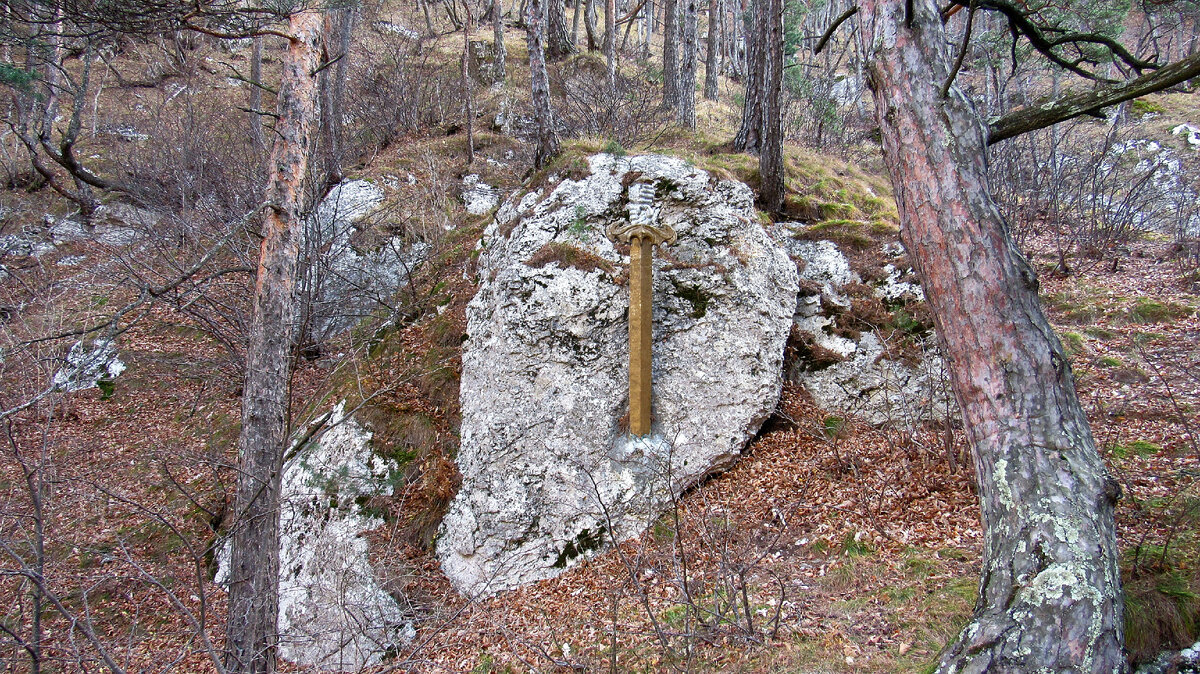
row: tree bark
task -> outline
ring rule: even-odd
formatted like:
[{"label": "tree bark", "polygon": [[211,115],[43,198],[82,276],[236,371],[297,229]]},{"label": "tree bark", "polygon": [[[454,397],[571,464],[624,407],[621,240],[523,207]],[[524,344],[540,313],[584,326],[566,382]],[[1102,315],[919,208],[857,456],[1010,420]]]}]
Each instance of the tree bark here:
[{"label": "tree bark", "polygon": [[546,55],[552,59],[562,58],[574,52],[574,46],[571,41],[565,15],[565,0],[542,0],[547,9]]},{"label": "tree bark", "polygon": [[526,25],[527,41],[530,63],[532,101],[534,110],[537,133],[537,147],[535,153],[535,167],[541,169],[559,152],[559,140],[555,131],[552,110],[550,103],[548,75],[543,50],[543,0],[529,0],[527,4]]},{"label": "tree bark", "polygon": [[[503,24],[503,0],[495,0],[493,13],[494,63],[493,69],[496,82],[504,82],[507,76],[506,69],[507,49],[504,41]],[[578,0],[575,1],[578,6]]]},{"label": "tree bark", "polygon": [[589,52],[598,50],[600,47],[600,42],[597,38],[596,0],[585,0],[584,21],[587,44],[587,48]]},{"label": "tree bark", "polygon": [[475,155],[474,140],[474,130],[473,126],[474,118],[473,92],[469,70],[470,44],[470,39],[472,28],[472,14],[469,0],[463,0],[464,14],[464,33],[463,50],[461,62],[461,71],[464,102],[464,125],[466,130],[467,140],[466,146],[467,152],[467,162],[468,166],[474,162]]},{"label": "tree bark", "polygon": [[343,145],[343,105],[350,60],[349,54],[353,30],[357,17],[358,9],[355,4],[348,4],[340,8],[328,11],[325,17],[326,43],[336,44],[336,53],[329,54],[327,58],[336,58],[337,62],[330,68],[324,68],[321,73],[321,87],[323,92],[321,110],[321,131],[325,137],[327,182],[334,184],[341,181],[343,175],[340,167],[344,152]]},{"label": "tree bark", "polygon": [[734,150],[746,152],[758,152],[761,146],[763,122],[763,106],[762,93],[764,86],[765,39],[761,32],[766,24],[766,10],[767,0],[752,0],[754,15],[754,26],[745,31],[747,47],[745,89],[743,111],[741,124],[733,142]]},{"label": "tree bark", "polygon": [[951,66],[938,9],[931,0],[915,0],[910,25],[906,21],[904,3],[885,0],[860,1],[860,32],[885,153],[903,225],[901,237],[915,264],[935,319],[938,336],[972,450],[984,530],[983,575],[974,617],[941,659],[940,672],[1123,672],[1121,595],[1113,515],[1118,488],[1107,476],[1074,389],[1071,368],[1038,303],[1036,275],[1011,240],[1007,225],[989,195],[986,166],[986,128],[967,100],[954,87],[946,98],[940,93]]},{"label": "tree bark", "polygon": [[616,4],[615,0],[606,0],[605,7],[605,49],[608,83],[610,92],[615,92],[616,86]]},{"label": "tree bark", "polygon": [[251,83],[249,88],[250,128],[252,139],[257,147],[265,150],[265,140],[263,134],[262,111],[262,54],[264,37],[260,35],[252,38],[251,65],[250,75]]},{"label": "tree bark", "polygon": [[1200,51],[1186,58],[1128,81],[1099,87],[1086,92],[1067,95],[1034,105],[1026,106],[1003,116],[989,125],[988,143],[992,144],[1025,133],[1039,129],[1158,91],[1200,76]]},{"label": "tree bark", "polygon": [[698,49],[697,38],[698,9],[697,4],[699,0],[676,0],[679,8],[680,32],[682,46],[679,70],[677,120],[680,125],[689,130],[696,130],[695,92]]},{"label": "tree bark", "polygon": [[704,97],[708,100],[717,100],[718,94],[719,59],[718,54],[722,13],[720,0],[709,0],[708,17],[708,32],[706,48],[706,73],[704,89]]},{"label": "tree bark", "polygon": [[762,141],[760,151],[760,199],[767,210],[775,213],[782,212],[785,198],[785,173],[783,157],[782,116],[782,79],[784,62],[783,53],[783,11],[782,0],[764,0],[766,21],[762,26],[762,36],[766,41],[762,71]]},{"label": "tree bark", "polygon": [[680,0],[664,0],[663,45],[663,105],[669,109],[674,109],[678,106],[679,96],[678,45],[679,38],[678,15],[678,7]]},{"label": "tree bark", "polygon": [[573,6],[574,8],[572,20],[571,38],[572,46],[578,46],[578,37],[581,14],[583,8],[583,4],[581,0],[574,0]]},{"label": "tree bark", "polygon": [[242,427],[239,440],[241,467],[237,480],[236,517],[232,530],[226,651],[226,667],[231,673],[270,674],[276,667],[279,561],[279,500],[282,465],[289,429],[289,394],[297,316],[296,282],[300,242],[303,235],[304,183],[308,169],[312,128],[317,117],[319,48],[322,20],[320,11],[306,10],[293,14],[289,20],[290,43],[281,63],[282,74],[277,106],[278,117],[269,169],[262,240],[250,326],[242,407]]}]

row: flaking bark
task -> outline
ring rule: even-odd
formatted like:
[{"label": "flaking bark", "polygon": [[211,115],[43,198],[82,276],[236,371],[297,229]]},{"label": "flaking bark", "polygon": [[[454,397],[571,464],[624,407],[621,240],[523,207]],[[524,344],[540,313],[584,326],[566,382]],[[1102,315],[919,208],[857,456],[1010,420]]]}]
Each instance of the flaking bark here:
[{"label": "flaking bark", "polygon": [[554,127],[553,114],[550,102],[548,76],[543,49],[543,4],[546,0],[527,0],[526,28],[531,77],[531,90],[537,133],[537,147],[535,153],[535,166],[541,169],[559,152],[559,140]]},{"label": "flaking bark", "polygon": [[930,305],[972,450],[984,530],[983,571],[980,594],[972,620],[942,657],[939,672],[1115,672],[1123,670],[1121,597],[1113,512],[1117,492],[1107,476],[1076,395],[1070,366],[1038,303],[1036,275],[1011,241],[1007,225],[989,196],[986,166],[986,126],[956,88],[945,98],[940,92],[949,70],[949,56],[937,7],[929,0],[915,0],[911,29],[905,26],[904,2],[863,0],[858,17],[885,153],[903,225],[901,238],[915,263]]},{"label": "flaking bark", "polygon": [[304,193],[314,122],[317,118],[319,43],[323,21],[320,11],[308,10],[291,15],[289,22],[290,42],[281,64],[282,78],[277,105],[277,120],[269,169],[261,247],[247,347],[246,375],[242,400],[242,427],[239,440],[241,467],[238,477],[235,518],[232,530],[226,650],[226,667],[230,673],[270,674],[276,667],[279,561],[279,503],[283,457],[289,429],[289,396],[297,318],[296,277],[303,227]]}]

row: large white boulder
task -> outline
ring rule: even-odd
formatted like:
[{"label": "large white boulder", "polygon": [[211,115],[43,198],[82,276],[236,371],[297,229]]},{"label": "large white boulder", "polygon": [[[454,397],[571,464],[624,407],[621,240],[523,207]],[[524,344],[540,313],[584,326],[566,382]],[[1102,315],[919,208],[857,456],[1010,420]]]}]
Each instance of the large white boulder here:
[{"label": "large white boulder", "polygon": [[[733,462],[775,407],[781,390],[783,352],[796,308],[797,267],[760,225],[750,189],[737,181],[721,180],[678,159],[659,156],[619,157],[603,154],[589,158],[590,175],[507,200],[483,236],[479,261],[480,289],[467,310],[469,338],[463,349],[461,446],[457,459],[464,481],[443,523],[436,549],[445,574],[461,592],[480,597],[556,575],[606,544],[638,534],[657,513],[669,491],[678,492]],[[655,251],[653,298],[653,435],[632,441],[621,426],[628,410],[628,249],[616,247],[604,234],[610,224],[628,222],[628,190],[635,182],[653,186],[660,223],[674,227],[679,240]]]}]

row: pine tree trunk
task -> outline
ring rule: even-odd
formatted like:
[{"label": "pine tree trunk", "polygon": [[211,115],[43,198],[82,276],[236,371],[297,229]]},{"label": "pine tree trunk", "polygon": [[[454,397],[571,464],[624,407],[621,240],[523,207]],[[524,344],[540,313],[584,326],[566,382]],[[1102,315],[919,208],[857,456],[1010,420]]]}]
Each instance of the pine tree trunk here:
[{"label": "pine tree trunk", "polygon": [[915,263],[936,322],[937,332],[971,446],[984,529],[983,574],[978,601],[971,621],[943,656],[940,672],[1121,672],[1125,667],[1122,652],[1122,610],[1113,509],[1119,490],[1106,473],[1074,389],[1070,366],[1038,303],[1036,275],[1011,240],[1008,228],[988,193],[986,162],[986,127],[968,101],[954,88],[945,99],[940,93],[950,68],[941,19],[933,0],[915,0],[911,28],[906,27],[904,2],[864,0],[859,4],[860,35],[891,177],[903,224],[902,239]]},{"label": "pine tree trunk", "polygon": [[552,111],[550,103],[548,76],[543,48],[543,0],[529,0],[527,4],[526,25],[527,41],[530,63],[532,100],[534,110],[537,133],[537,147],[535,153],[535,167],[541,169],[559,152],[559,140],[555,131]]},{"label": "pine tree trunk", "polygon": [[[495,81],[504,82],[507,76],[506,69],[507,49],[504,41],[503,22],[503,0],[495,0],[493,12],[494,60],[493,70]],[[578,6],[578,0],[575,1]]]},{"label": "pine tree trunk", "polygon": [[251,137],[257,147],[265,150],[265,140],[263,135],[262,114],[262,90],[259,86],[262,82],[262,60],[263,36],[255,36],[252,40],[251,63],[250,77],[251,83],[249,94],[250,120]]},{"label": "pine tree trunk", "polygon": [[474,107],[473,92],[469,70],[470,42],[471,33],[473,28],[471,8],[468,0],[463,0],[464,14],[464,31],[463,50],[461,62],[461,71],[464,102],[464,125],[466,130],[467,140],[466,146],[467,152],[467,162],[468,166],[474,162],[475,153],[474,142]]},{"label": "pine tree trunk", "polygon": [[785,178],[783,156],[782,115],[783,33],[783,13],[782,0],[764,0],[766,22],[761,24],[766,44],[762,69],[762,141],[760,151],[760,197],[766,210],[775,213],[782,212],[785,195]]},{"label": "pine tree trunk", "polygon": [[698,0],[676,0],[679,4],[680,33],[682,46],[679,73],[677,120],[680,125],[689,130],[695,130],[696,126],[695,95],[696,75],[698,56],[697,26],[698,20]]},{"label": "pine tree trunk", "polygon": [[678,23],[678,5],[681,0],[664,0],[663,47],[663,106],[669,109],[674,109],[678,106],[679,94],[679,77],[677,57],[679,32]]},{"label": "pine tree trunk", "polygon": [[542,0],[547,9],[547,20],[546,55],[552,59],[562,58],[574,52],[574,47],[571,41],[567,25],[565,13],[565,0]]},{"label": "pine tree trunk", "polygon": [[232,530],[226,649],[226,669],[233,674],[271,674],[276,664],[279,564],[279,498],[283,458],[289,430],[289,397],[293,348],[297,319],[296,282],[300,242],[303,234],[304,183],[308,170],[310,141],[317,116],[319,48],[322,20],[320,11],[308,10],[293,14],[289,20],[290,45],[283,58],[273,148],[269,166],[263,234],[247,348],[246,376],[242,400],[242,427],[239,440],[241,467],[237,480],[236,517]]},{"label": "pine tree trunk", "polygon": [[616,86],[616,26],[615,22],[616,6],[615,0],[606,0],[605,11],[605,50],[609,90],[615,92]]},{"label": "pine tree trunk", "polygon": [[708,100],[718,100],[718,89],[719,63],[718,53],[720,42],[720,33],[722,12],[720,0],[709,0],[708,19],[708,34],[706,48],[706,73],[704,89],[704,97]]},{"label": "pine tree trunk", "polygon": [[756,153],[760,150],[762,140],[763,116],[764,63],[766,55],[765,40],[762,31],[766,24],[766,5],[769,0],[751,0],[754,12],[753,28],[745,31],[747,46],[745,91],[742,121],[733,143],[734,150]]}]

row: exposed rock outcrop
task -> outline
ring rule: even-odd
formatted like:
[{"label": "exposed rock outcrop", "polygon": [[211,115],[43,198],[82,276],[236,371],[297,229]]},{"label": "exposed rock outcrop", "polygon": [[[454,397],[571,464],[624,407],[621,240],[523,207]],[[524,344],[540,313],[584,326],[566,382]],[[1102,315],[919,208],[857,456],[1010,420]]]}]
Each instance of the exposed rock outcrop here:
[{"label": "exposed rock outcrop", "polygon": [[364,180],[346,180],[334,187],[320,203],[308,223],[306,244],[315,255],[309,281],[314,291],[314,298],[307,322],[308,340],[317,343],[351,327],[380,307],[389,305],[393,296],[408,283],[412,269],[424,260],[429,246],[422,242],[411,242],[400,236],[391,235],[374,226],[373,217],[384,203],[384,191],[372,182]]},{"label": "exposed rock outcrop", "polygon": [[[382,587],[369,560],[367,541],[362,534],[383,525],[383,520],[366,510],[363,505],[372,496],[390,496],[399,474],[397,465],[372,453],[372,434],[344,412],[343,402],[334,408],[324,423],[325,432],[297,452],[284,467],[281,493],[279,614],[280,656],[294,663],[329,670],[355,670],[374,665],[416,636],[408,610]],[[228,580],[228,548],[224,548],[216,581],[223,584]]]},{"label": "exposed rock outcrop", "polygon": [[[891,422],[908,423],[944,419],[954,407],[953,399],[933,335],[904,311],[925,301],[920,285],[889,262],[882,267],[883,277],[874,286],[866,286],[844,255],[832,241],[799,239],[793,235],[803,233],[803,226],[785,223],[777,228],[776,233],[800,268],[801,290],[794,322],[806,351],[789,367],[788,379],[804,385],[820,408],[841,414],[854,414],[875,425]],[[858,315],[864,304],[876,302],[875,325]],[[899,258],[903,251],[902,247],[884,252]]]},{"label": "exposed rock outcrop", "polygon": [[[555,575],[610,541],[636,535],[656,513],[669,489],[677,492],[733,462],[778,402],[784,348],[794,315],[797,292],[796,267],[759,224],[750,189],[741,183],[718,179],[677,159],[655,156],[620,158],[603,154],[589,159],[590,175],[509,199],[484,234],[479,261],[480,290],[467,309],[469,338],[463,350],[461,447],[457,458],[464,482],[444,521],[436,549],[444,571],[459,590],[483,596]],[[604,233],[609,224],[628,221],[628,189],[635,183],[652,185],[659,222],[674,227],[678,241],[655,252],[653,302],[654,364],[653,435],[630,441],[620,425],[628,405],[627,287],[628,249],[615,247]]]},{"label": "exposed rock outcrop", "polygon": [[97,339],[89,344],[82,341],[73,344],[67,355],[65,364],[55,374],[52,381],[55,389],[60,391],[71,392],[97,387],[103,383],[109,383],[125,371],[126,365],[119,359],[116,345],[109,339]]}]

